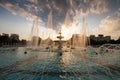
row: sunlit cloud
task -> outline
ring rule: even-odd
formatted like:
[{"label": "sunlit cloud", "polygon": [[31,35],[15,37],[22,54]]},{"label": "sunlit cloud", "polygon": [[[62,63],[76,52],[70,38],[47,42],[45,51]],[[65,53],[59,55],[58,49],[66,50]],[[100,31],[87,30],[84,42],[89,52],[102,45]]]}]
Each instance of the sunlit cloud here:
[{"label": "sunlit cloud", "polygon": [[[56,27],[59,23],[63,23],[64,20],[67,12],[69,11],[70,17],[73,17],[77,15],[80,16],[85,16],[89,14],[90,13],[98,14],[103,13],[108,11],[108,4],[107,0],[27,0],[21,1],[23,0],[19,1],[15,0],[14,2],[7,0],[1,0],[0,2],[0,6],[4,7],[6,9],[16,15],[16,14],[24,16],[27,20],[34,20],[37,16],[40,20],[41,21],[46,22],[47,20],[47,16],[52,9],[54,15],[53,16],[54,20],[53,23]],[[59,21],[58,19],[59,17]]]},{"label": "sunlit cloud", "polygon": [[94,28],[93,33],[96,34],[101,34],[99,33],[107,35],[111,35],[113,39],[114,38],[117,39],[118,37],[119,35],[120,37],[119,33],[120,35],[120,19],[119,12],[120,14],[119,10],[119,8],[117,12],[114,12],[118,14],[113,17],[109,16],[106,17],[102,20],[101,21],[99,25],[99,27]]},{"label": "sunlit cloud", "polygon": [[[33,9],[34,6],[34,10],[36,10],[37,11],[35,6],[33,5],[32,4],[30,8],[30,5],[25,5],[24,4],[25,8],[23,8],[17,3],[13,4],[9,2],[2,2],[1,4],[0,2],[0,6],[1,6],[9,11],[13,14],[15,15],[19,15],[24,17],[27,19],[25,20],[31,21],[35,20],[38,16],[35,15],[29,12],[29,11]],[[42,21],[40,18],[39,16],[39,21]],[[26,7],[28,11],[25,10]],[[32,8],[31,9],[31,7],[32,7]],[[34,13],[35,13],[35,12],[34,11]]]}]

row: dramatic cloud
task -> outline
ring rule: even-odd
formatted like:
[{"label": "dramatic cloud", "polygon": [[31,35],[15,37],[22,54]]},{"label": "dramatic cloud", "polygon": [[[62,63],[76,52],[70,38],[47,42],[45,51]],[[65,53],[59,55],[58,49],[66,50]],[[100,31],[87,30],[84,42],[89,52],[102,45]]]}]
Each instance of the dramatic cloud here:
[{"label": "dramatic cloud", "polygon": [[120,7],[116,13],[116,14],[120,19]]},{"label": "dramatic cloud", "polygon": [[120,8],[119,8],[115,15],[116,16],[110,17],[112,16],[108,16],[102,20],[101,21],[99,27],[96,27],[93,32],[95,34],[101,34],[99,33],[107,35],[111,35],[113,39],[114,38],[117,39],[118,37],[119,35],[120,37]]},{"label": "dramatic cloud", "polygon": [[47,21],[47,17],[50,11],[54,12],[53,13],[53,22],[54,26],[58,26],[59,23],[63,23],[66,15],[66,11],[67,13],[68,11],[71,18],[71,21],[77,14],[77,16],[81,16],[85,15],[84,16],[90,13],[93,13],[98,14],[103,13],[107,11],[108,11],[108,2],[105,0],[0,0],[0,6],[1,6],[5,8],[9,11],[16,15],[18,14],[23,16],[28,20],[34,20],[36,17],[40,19],[38,20],[45,22],[45,25]]},{"label": "dramatic cloud", "polygon": [[[108,4],[107,0],[77,0],[79,1],[75,4],[76,8],[75,6],[74,8],[78,10],[75,11],[81,15],[86,15],[90,13],[93,13],[98,14],[103,13],[108,11]],[[77,5],[78,2],[78,5],[77,7],[76,5]]]},{"label": "dramatic cloud", "polygon": [[[6,9],[12,13],[16,15],[20,15],[24,17],[28,20],[32,21],[37,18],[37,16],[31,12],[29,12],[33,10],[31,9],[35,10],[36,10],[35,6],[33,5],[29,6],[31,5],[26,5],[26,4],[23,6],[22,6],[18,3],[14,3],[6,1],[7,2],[1,2],[0,5],[1,6]],[[42,21],[40,19],[39,17],[39,21]],[[25,8],[24,9],[24,7],[25,7]],[[34,6],[34,9],[33,8]],[[26,11],[26,9],[27,9],[27,10]]]}]

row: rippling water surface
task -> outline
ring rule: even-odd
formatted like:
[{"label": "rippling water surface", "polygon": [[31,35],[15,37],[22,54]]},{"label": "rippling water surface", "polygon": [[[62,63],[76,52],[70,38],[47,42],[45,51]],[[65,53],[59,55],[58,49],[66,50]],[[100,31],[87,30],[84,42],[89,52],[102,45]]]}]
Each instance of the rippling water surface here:
[{"label": "rippling water surface", "polygon": [[[27,49],[24,47],[19,47],[17,48],[0,48],[0,80],[120,80],[120,50],[118,49],[114,49],[104,48],[102,51],[102,48],[95,48],[89,47],[85,50],[75,49],[70,51],[63,52],[63,56],[59,56],[57,52],[49,52],[46,50],[41,49],[35,50]],[[26,54],[23,52],[27,51],[27,53]]]}]

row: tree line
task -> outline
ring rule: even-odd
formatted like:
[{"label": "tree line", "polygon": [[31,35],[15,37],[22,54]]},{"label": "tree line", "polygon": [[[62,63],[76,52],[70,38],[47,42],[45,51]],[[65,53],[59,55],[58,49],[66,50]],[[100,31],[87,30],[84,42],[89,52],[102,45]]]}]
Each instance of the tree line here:
[{"label": "tree line", "polygon": [[18,39],[17,41],[16,39],[9,37],[11,36],[4,35],[0,35],[0,46],[7,45],[26,45],[27,41],[23,39],[21,40]]}]

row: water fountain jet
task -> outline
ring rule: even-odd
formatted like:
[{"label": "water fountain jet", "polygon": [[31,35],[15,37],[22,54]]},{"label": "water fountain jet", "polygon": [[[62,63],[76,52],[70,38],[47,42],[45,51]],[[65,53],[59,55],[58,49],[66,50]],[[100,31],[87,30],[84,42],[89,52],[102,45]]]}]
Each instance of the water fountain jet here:
[{"label": "water fountain jet", "polygon": [[30,48],[35,49],[39,48],[38,47],[39,39],[39,33],[38,22],[38,18],[37,18],[33,21],[33,25],[31,30],[30,39],[31,40],[30,43]]}]

